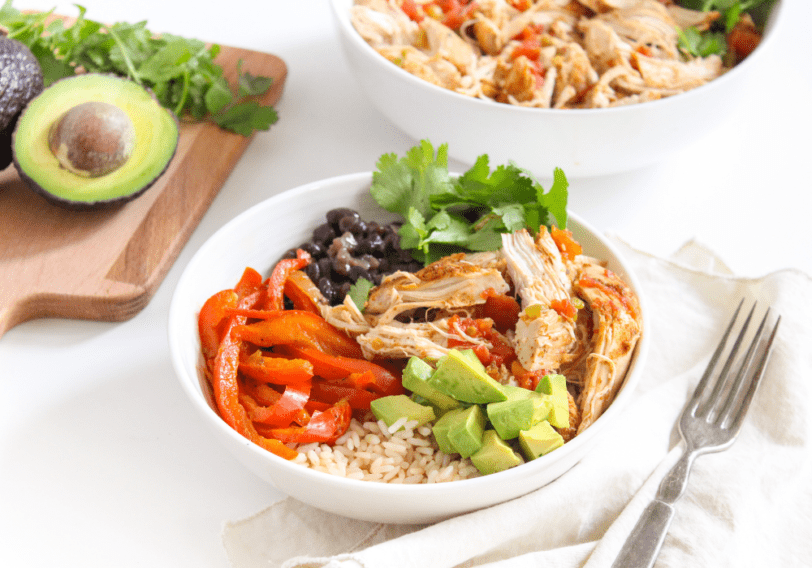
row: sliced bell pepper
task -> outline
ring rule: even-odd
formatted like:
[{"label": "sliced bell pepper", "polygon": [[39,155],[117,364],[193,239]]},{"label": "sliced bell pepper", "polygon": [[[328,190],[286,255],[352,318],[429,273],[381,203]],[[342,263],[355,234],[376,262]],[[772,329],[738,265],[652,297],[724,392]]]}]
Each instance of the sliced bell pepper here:
[{"label": "sliced bell pepper", "polygon": [[290,345],[317,349],[333,355],[362,358],[363,354],[358,343],[314,313],[300,310],[286,310],[275,312],[270,312],[267,319],[250,324],[240,326],[234,330],[238,338],[262,347],[270,347],[278,345]]},{"label": "sliced bell pepper", "polygon": [[203,354],[206,359],[214,358],[224,335],[225,327],[228,322],[228,308],[236,308],[239,298],[238,294],[233,290],[228,289],[214,294],[205,302],[200,311],[198,318],[198,330]]},{"label": "sliced bell pepper", "polygon": [[268,406],[275,404],[281,398],[282,393],[276,390],[266,383],[257,381],[247,376],[242,376],[240,382],[241,391],[247,394],[259,405]]},{"label": "sliced bell pepper", "polygon": [[265,308],[268,309],[283,310],[284,306],[283,302],[284,296],[284,287],[289,275],[295,271],[305,267],[310,263],[311,257],[305,250],[297,249],[297,258],[293,259],[284,259],[277,262],[268,281],[268,293]]},{"label": "sliced bell pepper", "polygon": [[314,380],[311,395],[311,402],[319,402],[333,404],[341,400],[346,400],[353,409],[364,410],[369,410],[371,402],[381,396],[381,395],[365,390],[322,380]]},{"label": "sliced bell pepper", "polygon": [[260,351],[256,351],[239,363],[239,371],[245,375],[261,382],[270,383],[278,385],[285,385],[302,382],[313,378],[313,367],[311,362],[301,359],[290,359],[279,357],[273,357],[263,356]]},{"label": "sliced bell pepper", "polygon": [[277,440],[260,436],[239,399],[238,368],[242,346],[232,331],[244,321],[243,316],[233,316],[230,320],[224,337],[220,345],[212,367],[212,375],[211,379],[214,396],[220,416],[236,431],[251,441],[271,452],[285,459],[293,459],[298,453]]},{"label": "sliced bell pepper", "polygon": [[[365,359],[330,355],[314,348],[303,348],[288,345],[284,348],[288,354],[294,357],[308,360],[313,364],[314,374],[330,381],[343,380],[353,375],[355,380],[361,380],[366,385],[366,389],[379,394],[392,395],[406,393],[400,378],[384,367]],[[369,375],[364,373],[371,373],[371,381]]]},{"label": "sliced bell pepper", "polygon": [[352,409],[346,401],[340,401],[327,410],[314,413],[309,422],[304,427],[291,427],[274,429],[270,430],[270,435],[284,443],[295,443],[304,444],[316,442],[332,444],[338,438],[347,431],[352,417]]},{"label": "sliced bell pepper", "polygon": [[320,314],[319,304],[326,304],[327,302],[323,295],[314,282],[308,277],[306,273],[300,270],[296,270],[289,274],[284,286],[284,294],[293,304],[295,309],[300,310],[308,311],[316,314]]},{"label": "sliced bell pepper", "polygon": [[250,399],[244,398],[243,402],[248,404],[248,415],[252,421],[277,427],[286,427],[295,422],[301,424],[307,422],[305,406],[310,397],[312,381],[308,380],[299,383],[287,385],[280,398],[273,404],[269,406],[251,405]]}]

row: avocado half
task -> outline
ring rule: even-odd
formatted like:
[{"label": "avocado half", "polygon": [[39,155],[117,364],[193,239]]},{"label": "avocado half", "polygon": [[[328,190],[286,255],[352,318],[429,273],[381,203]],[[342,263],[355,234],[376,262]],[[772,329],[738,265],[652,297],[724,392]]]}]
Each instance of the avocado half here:
[{"label": "avocado half", "polygon": [[0,170],[4,169],[11,164],[12,160],[11,142],[14,129],[19,116],[29,101],[42,92],[44,84],[42,71],[38,61],[27,46],[17,40],[0,35]]},{"label": "avocado half", "polygon": [[13,163],[22,179],[34,190],[56,205],[71,209],[92,209],[122,204],[137,198],[156,182],[166,170],[175,154],[179,138],[179,122],[174,114],[160,105],[152,93],[131,80],[108,74],[82,74],[57,81],[28,103],[17,122],[12,139]]}]

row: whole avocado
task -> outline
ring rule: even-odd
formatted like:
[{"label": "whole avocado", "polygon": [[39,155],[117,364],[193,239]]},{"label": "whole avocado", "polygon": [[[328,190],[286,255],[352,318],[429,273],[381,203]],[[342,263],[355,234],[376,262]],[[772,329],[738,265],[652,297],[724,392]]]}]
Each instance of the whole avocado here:
[{"label": "whole avocado", "polygon": [[28,47],[15,39],[0,35],[0,170],[5,169],[12,161],[12,151],[11,147],[12,135],[18,118],[28,102],[42,92],[44,84],[42,71],[39,63]]}]

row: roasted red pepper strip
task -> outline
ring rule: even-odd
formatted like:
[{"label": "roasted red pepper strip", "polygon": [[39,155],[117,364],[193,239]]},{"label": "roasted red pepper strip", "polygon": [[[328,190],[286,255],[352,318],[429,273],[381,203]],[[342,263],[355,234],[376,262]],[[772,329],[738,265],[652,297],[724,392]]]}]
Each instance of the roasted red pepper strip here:
[{"label": "roasted red pepper strip", "polygon": [[326,301],[318,288],[308,276],[301,269],[293,272],[288,276],[284,286],[284,294],[292,303],[295,309],[309,311],[320,315],[319,301]]},{"label": "roasted red pepper strip", "polygon": [[296,443],[303,444],[316,442],[327,443],[334,443],[336,439],[346,432],[349,426],[352,415],[352,409],[346,401],[340,401],[327,410],[314,413],[308,424],[302,427],[296,427],[282,428],[270,430],[270,434],[275,438],[285,443]]},{"label": "roasted red pepper strip", "polygon": [[252,421],[277,427],[289,427],[293,422],[302,423],[306,422],[304,407],[310,398],[311,386],[311,380],[298,383],[287,385],[282,395],[274,404],[267,406],[251,405],[251,401],[244,398],[242,402],[247,404],[248,415]]},{"label": "roasted red pepper strip", "polygon": [[275,312],[268,312],[268,318],[262,321],[238,327],[235,331],[238,338],[262,347],[270,347],[278,345],[290,345],[317,349],[333,355],[359,358],[363,357],[360,347],[355,341],[317,315],[310,312],[298,310],[286,310]]},{"label": "roasted red pepper strip", "polygon": [[268,294],[265,308],[271,310],[282,310],[284,306],[283,301],[285,283],[291,273],[308,265],[311,259],[310,255],[302,249],[297,249],[297,258],[293,259],[285,259],[281,260],[276,264],[268,281]]},{"label": "roasted red pepper strip", "polygon": [[239,371],[245,375],[261,382],[279,385],[286,385],[305,381],[313,378],[313,366],[309,361],[298,359],[289,359],[278,357],[265,357],[260,351],[256,351],[239,364]]},{"label": "roasted red pepper strip", "polygon": [[274,389],[266,383],[257,381],[248,377],[242,376],[240,382],[241,392],[248,394],[258,405],[269,406],[274,404],[281,398],[282,393]]},{"label": "roasted red pepper strip", "polygon": [[[329,355],[314,348],[301,348],[293,346],[286,346],[287,353],[294,357],[308,360],[313,364],[314,374],[328,380],[344,380],[353,375],[358,379],[362,379],[370,391],[385,395],[404,394],[405,390],[402,385],[400,378],[385,368],[365,359]],[[364,374],[369,371],[374,379],[369,381],[369,375]]]},{"label": "roasted red pepper strip", "polygon": [[268,439],[258,434],[239,399],[239,386],[237,378],[238,368],[242,346],[240,341],[236,338],[232,330],[243,322],[243,316],[233,316],[230,321],[213,363],[211,382],[215,400],[221,417],[236,431],[251,441],[271,452],[285,459],[292,459],[297,455],[296,451],[289,448],[278,440]]},{"label": "roasted red pepper strip", "polygon": [[313,382],[313,387],[311,393],[311,402],[320,402],[328,404],[333,404],[341,400],[346,400],[353,409],[365,410],[369,410],[371,401],[380,397],[381,395],[365,390],[343,385],[318,380]]},{"label": "roasted red pepper strip", "polygon": [[230,308],[236,308],[239,298],[238,294],[233,290],[223,290],[210,297],[201,308],[198,319],[198,327],[203,355],[207,360],[215,357],[224,334],[225,328],[229,320],[228,315]]}]

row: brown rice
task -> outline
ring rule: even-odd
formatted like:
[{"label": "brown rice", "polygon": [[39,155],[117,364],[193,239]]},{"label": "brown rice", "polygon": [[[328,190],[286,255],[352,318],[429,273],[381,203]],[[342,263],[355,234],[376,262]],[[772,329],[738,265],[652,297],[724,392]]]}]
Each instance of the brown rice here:
[{"label": "brown rice", "polygon": [[334,446],[316,443],[301,445],[297,448],[299,455],[292,461],[316,470],[353,479],[390,483],[418,484],[423,483],[436,483],[464,479],[481,475],[469,460],[443,453],[438,448],[433,438],[430,425],[416,426],[418,422],[401,418],[389,427],[382,421],[370,421],[362,423],[353,418],[346,433],[339,438]]}]

